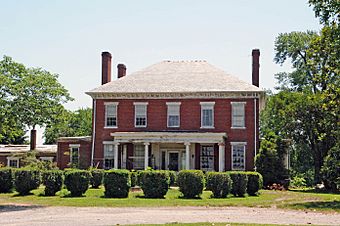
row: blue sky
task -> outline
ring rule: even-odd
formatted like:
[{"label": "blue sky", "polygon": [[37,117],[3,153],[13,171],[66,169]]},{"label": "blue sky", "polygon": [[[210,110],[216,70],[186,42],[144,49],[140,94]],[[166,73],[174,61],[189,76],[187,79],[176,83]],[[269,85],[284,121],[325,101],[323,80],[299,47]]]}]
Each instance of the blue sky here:
[{"label": "blue sky", "polygon": [[60,82],[69,90],[75,101],[68,103],[66,107],[73,110],[81,107],[91,106],[91,98],[83,93],[100,85],[101,67],[101,51],[110,51],[113,55],[113,75],[116,76],[116,64],[121,63],[126,63],[128,74],[163,60],[206,60],[210,63],[246,81],[251,81],[251,50],[258,47],[261,51],[260,87],[268,89],[274,87],[274,74],[280,71],[289,70],[289,64],[282,67],[273,63],[275,37],[280,33],[294,31],[319,30],[320,26],[306,0],[265,0],[213,0],[209,1],[189,0],[181,0],[163,1],[159,0],[91,1],[80,0],[36,1],[9,1],[0,0],[0,55],[7,55],[28,66],[41,67],[54,73],[58,73]]}]

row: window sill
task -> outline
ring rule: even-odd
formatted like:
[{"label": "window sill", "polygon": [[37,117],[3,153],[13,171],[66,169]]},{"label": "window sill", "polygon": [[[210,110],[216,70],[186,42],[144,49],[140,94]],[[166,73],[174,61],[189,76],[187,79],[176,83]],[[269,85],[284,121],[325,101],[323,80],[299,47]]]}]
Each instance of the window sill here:
[{"label": "window sill", "polygon": [[231,129],[246,129],[246,127],[231,127]]},{"label": "window sill", "polygon": [[209,126],[203,126],[205,127],[201,126],[200,129],[215,129],[215,127],[211,126],[207,127]]},{"label": "window sill", "polygon": [[167,128],[180,128],[180,126],[167,126]]},{"label": "window sill", "polygon": [[136,126],[135,124],[135,128],[146,128],[148,126]]},{"label": "window sill", "polygon": [[119,127],[117,126],[105,126],[104,129],[117,129]]}]

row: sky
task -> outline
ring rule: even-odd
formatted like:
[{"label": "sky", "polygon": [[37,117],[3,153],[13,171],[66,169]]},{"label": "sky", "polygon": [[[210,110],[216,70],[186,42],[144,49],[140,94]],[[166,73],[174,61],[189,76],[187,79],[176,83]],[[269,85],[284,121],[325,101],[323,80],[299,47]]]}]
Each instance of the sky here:
[{"label": "sky", "polygon": [[320,26],[306,0],[209,0],[126,0],[122,1],[108,0],[48,0],[20,0],[0,0],[0,56],[6,55],[10,56],[16,61],[31,67],[41,67],[51,72],[59,74],[59,82],[67,88],[75,101],[65,104],[66,109],[74,110],[84,107],[91,107],[91,99],[85,92],[99,86],[101,81],[101,52],[108,51],[113,55],[112,76],[116,79],[117,63],[124,63],[127,67],[127,74],[131,73],[163,60],[204,60],[229,73],[251,83],[251,50],[257,48],[261,50],[260,63],[260,88],[273,90],[275,86],[274,74],[283,71],[290,71],[289,63],[282,66],[274,64],[274,42],[279,33],[295,31],[320,30]]}]

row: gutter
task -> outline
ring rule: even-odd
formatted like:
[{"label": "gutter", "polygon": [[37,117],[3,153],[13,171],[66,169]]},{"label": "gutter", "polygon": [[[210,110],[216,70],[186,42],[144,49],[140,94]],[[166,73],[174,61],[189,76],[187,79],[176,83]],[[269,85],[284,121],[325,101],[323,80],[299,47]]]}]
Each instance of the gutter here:
[{"label": "gutter", "polygon": [[94,150],[95,142],[96,126],[96,99],[94,99],[93,114],[93,126],[92,139],[92,143],[91,158],[91,167],[93,166],[94,156]]}]

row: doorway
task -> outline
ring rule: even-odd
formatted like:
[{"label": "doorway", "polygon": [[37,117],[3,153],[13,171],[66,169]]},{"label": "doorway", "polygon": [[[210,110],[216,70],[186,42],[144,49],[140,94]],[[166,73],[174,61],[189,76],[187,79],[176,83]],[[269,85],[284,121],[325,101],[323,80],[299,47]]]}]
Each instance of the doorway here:
[{"label": "doorway", "polygon": [[174,171],[178,171],[179,169],[179,152],[169,152],[168,155],[168,169]]}]

